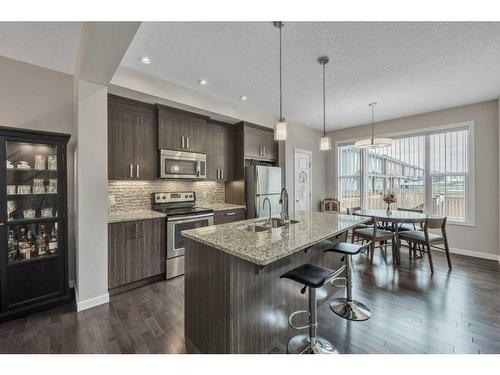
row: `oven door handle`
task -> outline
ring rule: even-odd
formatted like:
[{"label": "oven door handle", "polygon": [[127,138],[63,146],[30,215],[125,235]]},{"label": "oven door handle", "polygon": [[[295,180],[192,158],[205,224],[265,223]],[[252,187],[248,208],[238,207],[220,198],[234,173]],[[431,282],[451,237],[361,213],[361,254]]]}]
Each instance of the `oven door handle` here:
[{"label": "oven door handle", "polygon": [[214,217],[213,213],[208,213],[210,214],[193,215],[187,216],[177,217],[170,219],[168,219],[167,223],[174,223],[176,224],[197,221],[202,218]]}]

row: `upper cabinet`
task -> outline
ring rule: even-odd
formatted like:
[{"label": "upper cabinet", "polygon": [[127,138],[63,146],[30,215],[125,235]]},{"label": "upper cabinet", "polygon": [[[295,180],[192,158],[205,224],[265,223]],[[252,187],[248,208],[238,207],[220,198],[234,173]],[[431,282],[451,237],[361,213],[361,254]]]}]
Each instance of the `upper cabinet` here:
[{"label": "upper cabinet", "polygon": [[244,123],[244,154],[246,159],[253,159],[273,162],[277,161],[278,157],[277,143],[274,139],[274,135],[272,130],[259,127],[255,125],[247,123]]},{"label": "upper cabinet", "polygon": [[149,180],[158,178],[158,161],[156,112],[154,105],[112,95],[108,95],[108,180]]},{"label": "upper cabinet", "polygon": [[206,126],[208,117],[201,115],[161,105],[157,105],[158,111],[158,149],[164,149],[202,153],[206,153]]},{"label": "upper cabinet", "polygon": [[232,131],[228,128],[229,124],[222,123],[211,120],[207,121],[206,136],[207,164],[207,179],[212,180],[218,180],[229,181],[232,177],[232,160],[231,155],[233,154],[232,149]]}]

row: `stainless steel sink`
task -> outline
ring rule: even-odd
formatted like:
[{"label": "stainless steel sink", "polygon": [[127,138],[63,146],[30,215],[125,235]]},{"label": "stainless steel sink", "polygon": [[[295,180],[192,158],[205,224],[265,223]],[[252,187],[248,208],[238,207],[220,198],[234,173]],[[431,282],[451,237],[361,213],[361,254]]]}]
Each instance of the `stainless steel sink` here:
[{"label": "stainless steel sink", "polygon": [[261,232],[268,231],[274,228],[279,228],[298,223],[300,222],[296,220],[283,220],[280,218],[271,218],[271,221],[266,220],[257,222],[252,224],[245,225],[237,228],[251,232]]},{"label": "stainless steel sink", "polygon": [[251,232],[261,232],[268,231],[272,228],[271,227],[262,225],[252,224],[248,224],[237,228],[240,229],[245,230]]}]

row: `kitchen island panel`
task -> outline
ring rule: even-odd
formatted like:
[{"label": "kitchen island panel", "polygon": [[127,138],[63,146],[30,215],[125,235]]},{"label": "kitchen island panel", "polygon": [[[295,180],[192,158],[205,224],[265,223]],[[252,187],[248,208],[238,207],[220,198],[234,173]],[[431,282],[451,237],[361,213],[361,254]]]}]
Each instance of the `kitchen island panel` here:
[{"label": "kitchen island panel", "polygon": [[[185,303],[185,336],[187,341],[202,353],[260,353],[283,352],[289,339],[296,333],[288,325],[288,316],[294,311],[307,309],[307,294],[300,294],[301,285],[279,277],[289,270],[305,263],[310,263],[336,269],[342,265],[339,254],[325,253],[319,245],[309,252],[301,250],[262,267],[192,239],[186,238]],[[338,289],[329,284],[318,290],[318,304],[327,301]],[[336,241],[346,240],[347,231],[337,235]]]}]

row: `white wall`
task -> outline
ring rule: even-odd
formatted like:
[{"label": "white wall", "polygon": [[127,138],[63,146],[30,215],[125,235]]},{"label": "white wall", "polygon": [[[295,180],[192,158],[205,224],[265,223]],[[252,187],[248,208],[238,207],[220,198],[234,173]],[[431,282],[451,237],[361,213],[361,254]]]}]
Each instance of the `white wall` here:
[{"label": "white wall", "polygon": [[73,80],[72,76],[0,56],[0,126],[8,126],[20,128],[58,132],[71,134],[68,149],[67,167],[68,171],[68,211],[69,279],[74,281],[75,273],[75,249],[74,226],[75,211],[73,206],[74,198],[74,164],[75,130],[73,111]]},{"label": "white wall", "polygon": [[108,236],[107,165],[107,90],[106,86],[79,80],[75,84],[75,95],[78,143],[76,153],[76,209],[78,213],[76,224],[76,258],[77,278],[76,282],[77,306],[78,311],[104,303],[109,302],[108,287]]},{"label": "white wall", "polygon": [[[472,227],[456,225],[449,225],[448,232],[451,246],[459,251],[472,252],[477,256],[493,259],[499,259],[499,211],[498,206],[499,192],[499,108],[498,100],[447,109],[419,115],[377,123],[375,129],[376,135],[381,135],[467,121],[475,121],[475,149],[475,199],[476,225]],[[336,142],[365,137],[370,134],[370,125],[356,127],[340,130],[328,133],[332,138],[332,142]],[[336,186],[334,171],[336,164],[336,155],[333,151],[328,153],[327,170],[327,192],[333,194]]]}]

